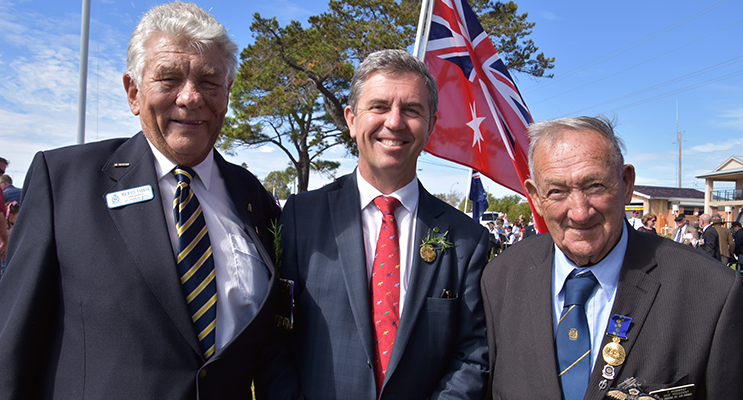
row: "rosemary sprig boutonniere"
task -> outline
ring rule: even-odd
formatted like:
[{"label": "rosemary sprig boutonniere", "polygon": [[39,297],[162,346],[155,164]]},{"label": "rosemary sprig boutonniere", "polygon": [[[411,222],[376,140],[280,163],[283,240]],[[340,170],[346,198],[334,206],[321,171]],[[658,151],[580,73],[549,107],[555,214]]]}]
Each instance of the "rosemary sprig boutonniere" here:
[{"label": "rosemary sprig boutonniere", "polygon": [[273,250],[274,264],[276,272],[278,273],[280,269],[281,257],[283,253],[283,249],[281,245],[282,235],[281,230],[283,226],[278,223],[278,219],[271,220],[271,225],[268,230],[272,234],[273,240]]},{"label": "rosemary sprig boutonniere", "polygon": [[447,231],[439,235],[440,231],[438,227],[434,227],[433,229],[429,230],[427,236],[423,238],[420,250],[420,254],[423,260],[430,263],[436,259],[436,246],[440,246],[442,255],[447,249],[453,247],[453,243],[446,241]]}]

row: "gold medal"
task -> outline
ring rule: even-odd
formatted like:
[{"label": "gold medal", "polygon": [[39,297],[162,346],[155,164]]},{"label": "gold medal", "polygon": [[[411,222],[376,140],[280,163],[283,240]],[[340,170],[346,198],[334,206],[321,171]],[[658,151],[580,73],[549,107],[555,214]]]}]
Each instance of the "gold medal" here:
[{"label": "gold medal", "polygon": [[614,367],[622,365],[625,361],[626,355],[625,349],[621,346],[619,337],[613,336],[612,338],[612,342],[605,345],[602,351],[602,356],[606,363]]}]

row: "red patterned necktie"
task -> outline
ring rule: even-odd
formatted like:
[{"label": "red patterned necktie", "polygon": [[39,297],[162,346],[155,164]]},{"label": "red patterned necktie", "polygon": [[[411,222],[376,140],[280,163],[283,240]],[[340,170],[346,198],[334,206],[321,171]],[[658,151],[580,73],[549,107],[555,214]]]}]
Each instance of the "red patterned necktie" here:
[{"label": "red patterned necktie", "polygon": [[374,336],[375,364],[374,369],[378,394],[380,393],[389,361],[399,323],[400,275],[400,253],[397,223],[395,219],[395,211],[401,204],[398,200],[392,197],[380,196],[374,199],[375,204],[383,214],[383,220],[376,246],[372,272],[371,283],[372,314],[374,325]]}]

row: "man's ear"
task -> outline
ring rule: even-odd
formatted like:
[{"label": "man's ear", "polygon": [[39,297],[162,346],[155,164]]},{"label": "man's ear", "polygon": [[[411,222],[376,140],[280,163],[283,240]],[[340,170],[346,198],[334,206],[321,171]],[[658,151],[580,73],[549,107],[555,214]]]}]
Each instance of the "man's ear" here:
[{"label": "man's ear", "polygon": [[356,134],[354,125],[355,121],[355,116],[350,106],[346,106],[344,110],[344,115],[349,131],[351,138],[356,138]]},{"label": "man's ear", "polygon": [[133,82],[131,78],[128,74],[124,74],[123,81],[124,87],[127,93],[127,97],[130,109],[134,115],[139,115],[140,111],[140,107],[139,102],[137,96],[139,91],[138,91],[137,87]]},{"label": "man's ear", "polygon": [[524,181],[524,187],[528,196],[531,199],[531,203],[537,213],[541,216],[543,215],[541,204],[541,199],[538,192],[536,185],[533,179],[530,178]]},{"label": "man's ear", "polygon": [[634,166],[630,164],[623,165],[622,179],[624,184],[625,191],[624,196],[625,205],[630,204],[633,195],[634,189],[634,184],[636,176],[635,170]]}]

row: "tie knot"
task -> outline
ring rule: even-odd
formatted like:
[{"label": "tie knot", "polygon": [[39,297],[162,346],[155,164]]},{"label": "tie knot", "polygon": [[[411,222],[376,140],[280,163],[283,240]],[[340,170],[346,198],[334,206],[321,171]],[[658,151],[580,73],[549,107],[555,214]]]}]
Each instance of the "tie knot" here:
[{"label": "tie knot", "polygon": [[178,182],[183,182],[189,185],[193,178],[196,174],[194,170],[188,167],[182,166],[176,166],[173,172]]},{"label": "tie knot", "polygon": [[590,271],[580,275],[577,274],[577,270],[574,270],[568,277],[565,283],[565,299],[564,306],[573,305],[577,305],[584,306],[588,298],[592,292],[595,286],[598,282],[592,272]]},{"label": "tie knot", "polygon": [[389,215],[394,217],[395,211],[401,204],[399,200],[393,197],[389,196],[378,196],[373,200],[375,205],[378,207],[383,214],[383,217],[387,217]]}]

